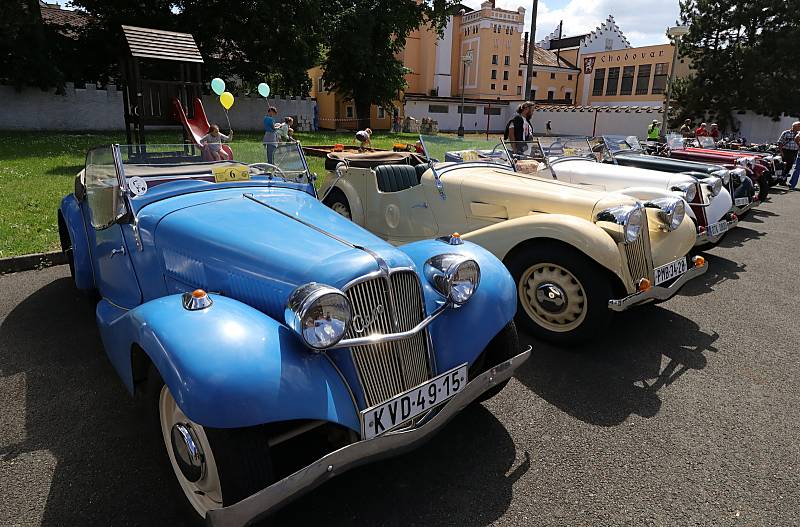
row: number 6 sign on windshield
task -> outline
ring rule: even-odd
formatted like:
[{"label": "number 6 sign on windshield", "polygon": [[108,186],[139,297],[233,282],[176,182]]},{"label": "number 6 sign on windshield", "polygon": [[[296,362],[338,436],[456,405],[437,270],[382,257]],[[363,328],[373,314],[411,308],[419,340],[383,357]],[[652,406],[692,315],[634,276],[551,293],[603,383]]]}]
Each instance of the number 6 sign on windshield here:
[{"label": "number 6 sign on windshield", "polygon": [[249,168],[245,166],[223,166],[219,167],[213,167],[212,170],[216,183],[235,181],[245,181],[250,180]]}]

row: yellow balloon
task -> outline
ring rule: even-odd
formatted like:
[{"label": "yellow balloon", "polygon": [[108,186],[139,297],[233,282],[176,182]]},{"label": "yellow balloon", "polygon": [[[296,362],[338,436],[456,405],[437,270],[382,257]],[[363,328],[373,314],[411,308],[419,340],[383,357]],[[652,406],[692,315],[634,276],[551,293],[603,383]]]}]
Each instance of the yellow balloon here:
[{"label": "yellow balloon", "polygon": [[221,105],[227,110],[231,108],[234,102],[234,96],[229,92],[225,91],[219,97]]}]

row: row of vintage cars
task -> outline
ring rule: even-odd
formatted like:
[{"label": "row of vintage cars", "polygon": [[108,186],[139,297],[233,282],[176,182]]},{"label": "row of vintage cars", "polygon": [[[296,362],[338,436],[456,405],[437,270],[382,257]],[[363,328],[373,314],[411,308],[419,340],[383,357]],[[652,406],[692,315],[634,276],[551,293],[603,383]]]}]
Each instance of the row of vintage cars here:
[{"label": "row of vintage cars", "polygon": [[645,155],[634,138],[551,138],[520,143],[438,137],[420,137],[424,153],[331,154],[335,169],[318,190],[299,143],[275,144],[274,163],[267,163],[265,151],[239,152],[235,161],[207,162],[192,145],[110,145],[92,149],[58,211],[59,234],[76,287],[97,297],[96,318],[106,353],[128,390],[142,406],[189,520],[215,525],[245,525],[257,520],[347,469],[416,447],[462,409],[499,393],[532,350],[520,348],[515,321],[542,338],[568,345],[592,335],[617,311],[670,298],[681,286],[707,269],[705,258],[689,254],[692,247],[717,242],[754,203],[766,181],[754,175],[765,160],[757,155],[709,166]]}]

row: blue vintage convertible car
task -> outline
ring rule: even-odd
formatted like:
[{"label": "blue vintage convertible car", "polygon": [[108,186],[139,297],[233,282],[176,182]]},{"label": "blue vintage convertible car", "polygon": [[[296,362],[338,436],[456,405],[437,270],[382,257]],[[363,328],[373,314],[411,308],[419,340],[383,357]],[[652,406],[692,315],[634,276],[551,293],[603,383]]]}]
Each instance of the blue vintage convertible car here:
[{"label": "blue vintage convertible car", "polygon": [[91,149],[71,195],[64,198],[57,214],[61,238],[78,289],[98,292],[96,317],[106,352],[129,392],[142,395],[155,435],[162,437],[166,455],[190,514],[213,525],[243,525],[269,513],[296,496],[357,465],[418,446],[467,405],[498,393],[531,351],[521,352],[512,321],[516,304],[514,283],[502,264],[486,251],[454,236],[393,247],[319,203],[300,145],[285,142],[277,147],[274,164],[266,163],[263,150],[251,152],[252,161],[204,162],[191,146],[108,146]]}]

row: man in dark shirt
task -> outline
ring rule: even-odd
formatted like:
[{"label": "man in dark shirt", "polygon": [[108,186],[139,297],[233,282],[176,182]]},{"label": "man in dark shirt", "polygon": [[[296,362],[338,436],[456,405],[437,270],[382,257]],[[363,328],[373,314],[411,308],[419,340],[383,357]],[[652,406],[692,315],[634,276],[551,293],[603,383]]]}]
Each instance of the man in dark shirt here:
[{"label": "man in dark shirt", "polygon": [[517,113],[507,124],[504,133],[504,139],[514,142],[522,142],[531,140],[533,136],[533,127],[530,122],[534,108],[534,103],[530,101],[526,101],[518,106]]}]

